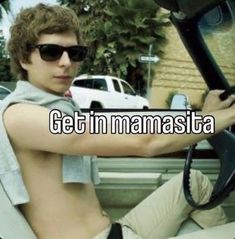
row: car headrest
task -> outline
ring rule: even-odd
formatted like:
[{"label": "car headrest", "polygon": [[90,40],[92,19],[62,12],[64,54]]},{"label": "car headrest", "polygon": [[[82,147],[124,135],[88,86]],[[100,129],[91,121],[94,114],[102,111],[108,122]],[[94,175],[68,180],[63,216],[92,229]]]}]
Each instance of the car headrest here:
[{"label": "car headrest", "polygon": [[222,2],[226,1],[224,0],[155,0],[156,3],[160,6],[173,12],[181,12],[185,14],[188,18],[191,18],[195,16],[201,12],[203,12]]}]

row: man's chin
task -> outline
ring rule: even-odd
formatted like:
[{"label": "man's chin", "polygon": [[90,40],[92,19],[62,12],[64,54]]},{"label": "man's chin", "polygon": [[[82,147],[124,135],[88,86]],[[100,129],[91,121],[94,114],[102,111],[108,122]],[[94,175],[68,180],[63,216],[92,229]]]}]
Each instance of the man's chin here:
[{"label": "man's chin", "polygon": [[68,86],[65,90],[65,88],[61,89],[52,89],[48,90],[49,93],[60,96],[64,96],[65,92],[70,88]]}]

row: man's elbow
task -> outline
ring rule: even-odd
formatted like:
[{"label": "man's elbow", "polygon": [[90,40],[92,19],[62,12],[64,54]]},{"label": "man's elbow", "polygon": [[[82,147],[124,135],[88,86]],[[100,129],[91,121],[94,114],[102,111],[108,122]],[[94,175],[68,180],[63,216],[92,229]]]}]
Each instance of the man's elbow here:
[{"label": "man's elbow", "polygon": [[168,146],[169,146],[166,140],[160,139],[160,137],[154,136],[148,136],[143,140],[140,146],[141,152],[141,156],[144,157],[152,157],[166,153],[167,153]]}]

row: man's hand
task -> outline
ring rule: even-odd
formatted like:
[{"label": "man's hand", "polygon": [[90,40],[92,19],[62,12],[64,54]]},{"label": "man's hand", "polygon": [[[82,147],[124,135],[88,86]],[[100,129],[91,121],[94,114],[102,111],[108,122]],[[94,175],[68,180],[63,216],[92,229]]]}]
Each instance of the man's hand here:
[{"label": "man's hand", "polygon": [[226,100],[222,101],[219,96],[225,91],[223,90],[213,90],[209,92],[204,102],[203,109],[202,107],[202,112],[207,113],[223,109],[225,109],[231,106],[231,105],[235,100],[235,95],[230,95]]}]

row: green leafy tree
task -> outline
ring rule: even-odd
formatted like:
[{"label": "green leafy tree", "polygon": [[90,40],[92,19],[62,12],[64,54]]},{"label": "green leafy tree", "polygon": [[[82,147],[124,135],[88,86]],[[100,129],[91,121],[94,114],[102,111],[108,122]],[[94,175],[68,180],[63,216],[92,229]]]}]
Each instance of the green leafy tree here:
[{"label": "green leafy tree", "polygon": [[[14,79],[11,74],[10,71],[10,60],[6,52],[5,46],[6,42],[1,29],[0,30],[0,81],[14,81]],[[4,11],[8,14],[10,13],[11,15],[10,6],[10,1],[8,0],[0,0],[0,21],[2,20],[3,12]]]},{"label": "green leafy tree", "polygon": [[0,20],[1,22],[3,11],[4,9],[6,13],[10,12],[10,1],[8,0],[0,0]]},{"label": "green leafy tree", "polygon": [[13,81],[14,79],[11,74],[10,71],[10,60],[6,52],[5,47],[5,43],[6,43],[5,39],[1,30],[0,31],[0,81]]},{"label": "green leafy tree", "polygon": [[10,72],[10,62],[9,58],[0,58],[0,81],[5,81],[9,82],[11,81],[15,81],[15,80],[12,76]]},{"label": "green leafy tree", "polygon": [[80,21],[82,34],[90,48],[89,56],[82,65],[80,73],[103,74],[107,74],[116,75],[120,77],[125,78],[131,82],[135,80],[135,72],[141,72],[137,68],[144,72],[145,65],[138,63],[140,55],[144,55],[148,54],[149,45],[153,44],[153,54],[162,55],[161,49],[165,39],[163,28],[168,22],[165,14],[160,14],[158,7],[153,0],[111,0],[107,1],[103,0],[58,0],[61,4],[65,4],[74,9],[77,14]]},{"label": "green leafy tree", "polygon": [[7,56],[6,50],[5,47],[6,43],[3,33],[3,32],[0,28],[0,58],[6,58]]}]

